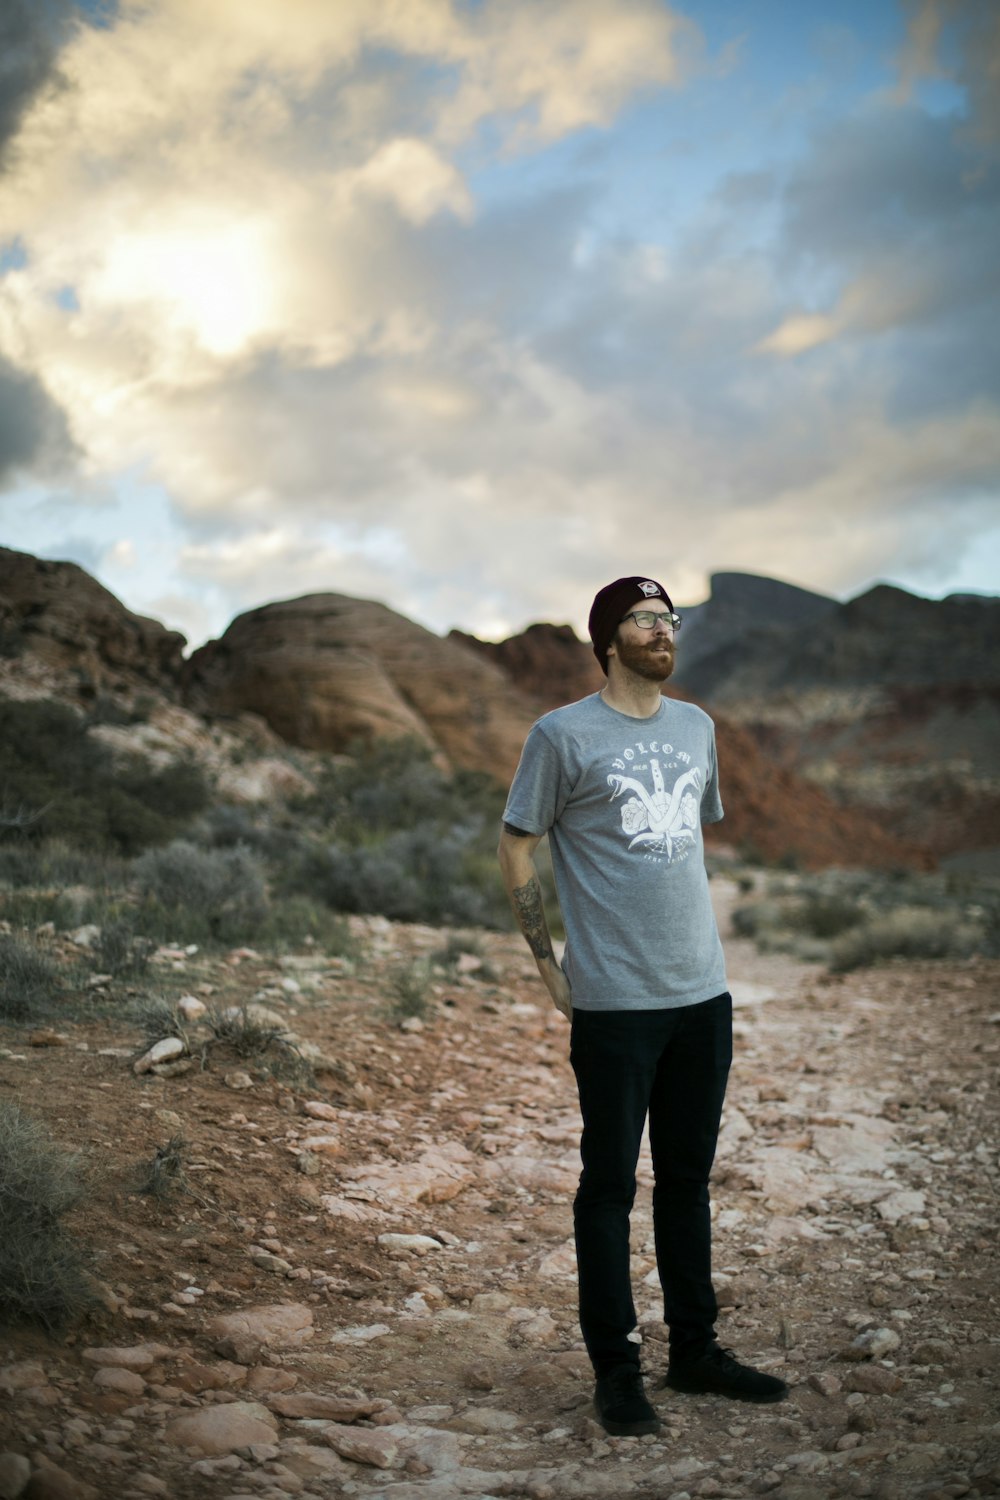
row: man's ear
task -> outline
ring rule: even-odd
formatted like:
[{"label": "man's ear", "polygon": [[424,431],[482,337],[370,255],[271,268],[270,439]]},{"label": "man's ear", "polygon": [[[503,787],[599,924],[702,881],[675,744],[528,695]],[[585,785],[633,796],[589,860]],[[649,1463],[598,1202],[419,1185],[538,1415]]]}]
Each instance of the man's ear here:
[{"label": "man's ear", "polygon": [[616,645],[618,629],[616,628],[615,634],[609,643],[606,650],[606,656],[610,657],[617,654]]}]

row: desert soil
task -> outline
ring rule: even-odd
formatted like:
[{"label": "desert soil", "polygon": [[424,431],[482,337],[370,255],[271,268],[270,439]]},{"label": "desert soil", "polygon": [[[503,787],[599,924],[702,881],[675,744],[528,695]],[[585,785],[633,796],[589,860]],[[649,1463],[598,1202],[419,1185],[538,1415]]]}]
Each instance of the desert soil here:
[{"label": "desert soil", "polygon": [[[0,1497],[280,1497],[296,1495],[435,1500],[496,1496],[567,1500],[622,1496],[900,1499],[1000,1495],[1000,1326],[997,1221],[998,963],[897,965],[840,977],[726,938],[736,1015],[736,1052],[713,1188],[721,1342],[790,1382],[790,1398],[767,1408],[658,1390],[666,1357],[652,1254],[649,1162],[644,1153],[633,1225],[634,1279],[647,1381],[665,1426],[656,1438],[608,1439],[593,1418],[591,1378],[576,1326],[571,1204],[578,1168],[576,1111],[566,1022],[548,1006],[526,949],[513,935],[467,934],[467,955],[438,974],[426,1016],[405,1029],[389,1014],[390,978],[401,961],[435,954],[447,933],[356,918],[357,956],[159,953],[143,986],[173,1002],[188,994],[214,1007],[253,1003],[279,1015],[311,1060],[313,1075],[279,1078],[205,1040],[195,1020],[181,1072],[135,1073],[142,1037],[126,1015],[126,986],[110,984],[96,1013],[0,1034],[0,1088],[92,1163],[90,1193],[72,1228],[96,1250],[102,1305],[63,1334],[0,1329]],[[132,1190],[160,1150],[166,1196]],[[723,923],[734,891],[714,881]],[[274,1045],[262,1061],[296,1056]]]}]

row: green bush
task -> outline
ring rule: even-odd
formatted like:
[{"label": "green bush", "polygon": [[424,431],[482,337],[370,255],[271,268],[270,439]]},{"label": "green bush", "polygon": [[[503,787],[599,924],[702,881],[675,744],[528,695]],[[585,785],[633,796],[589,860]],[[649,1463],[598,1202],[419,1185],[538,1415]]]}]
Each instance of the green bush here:
[{"label": "green bush", "polygon": [[53,960],[25,935],[0,934],[0,1021],[29,1021],[42,1012],[59,989],[59,971]]},{"label": "green bush", "polygon": [[982,930],[978,925],[965,921],[959,913],[947,910],[935,912],[925,907],[904,907],[879,916],[837,938],[832,946],[830,966],[834,972],[844,972],[894,958],[922,959],[965,958],[981,950]]},{"label": "green bush", "polygon": [[478,865],[471,846],[474,830],[446,829],[427,823],[388,834],[377,842],[354,847],[335,843],[314,849],[305,856],[295,878],[298,888],[312,893],[338,911],[378,913],[395,920],[437,924],[497,926],[507,911],[494,860],[485,869]]},{"label": "green bush", "polygon": [[23,1114],[18,1103],[0,1099],[0,1257],[0,1320],[37,1322],[52,1331],[87,1310],[95,1301],[88,1273],[88,1256],[60,1221],[84,1197],[85,1185],[82,1156],[56,1147],[41,1124]]},{"label": "green bush", "polygon": [[390,1017],[397,1021],[414,1018],[424,1019],[428,1010],[428,1000],[431,983],[431,967],[425,960],[415,960],[409,963],[399,965],[391,972],[389,981],[393,997],[390,1007]]},{"label": "green bush", "polygon": [[94,952],[98,971],[120,978],[139,976],[147,971],[152,954],[156,946],[154,941],[138,933],[133,918],[119,917],[108,920],[101,926]]},{"label": "green bush", "polygon": [[7,843],[48,839],[55,835],[71,846],[133,855],[149,845],[165,842],[209,802],[209,791],[202,772],[193,762],[180,762],[156,771],[140,756],[118,761],[100,741],[89,734],[86,720],[59,700],[16,701],[3,699],[0,703],[0,778],[7,826],[0,826],[0,834]]},{"label": "green bush", "polygon": [[136,921],[143,931],[156,936],[183,941],[229,943],[254,940],[268,915],[269,905],[262,867],[256,856],[242,846],[221,850],[204,850],[185,840],[176,840],[164,848],[149,850],[135,862],[135,883],[141,899]]},{"label": "green bush", "polygon": [[189,1191],[183,1164],[187,1147],[183,1137],[177,1133],[165,1145],[156,1149],[151,1159],[139,1165],[135,1170],[133,1191],[141,1195],[151,1196],[162,1202],[169,1201],[177,1195]]}]

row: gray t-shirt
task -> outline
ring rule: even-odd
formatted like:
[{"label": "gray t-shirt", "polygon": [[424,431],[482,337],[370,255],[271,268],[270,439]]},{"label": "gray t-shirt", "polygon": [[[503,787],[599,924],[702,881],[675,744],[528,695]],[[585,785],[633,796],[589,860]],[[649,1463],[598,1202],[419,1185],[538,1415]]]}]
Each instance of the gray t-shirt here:
[{"label": "gray t-shirt", "polygon": [[529,731],[506,805],[504,821],[535,836],[548,833],[556,884],[567,936],[564,964],[575,1008],[583,1010],[648,1009],[685,1006],[709,999],[727,990],[724,960],[708,889],[701,824],[721,820],[714,727],[709,716],[693,704],[665,698],[653,716],[639,719],[616,711],[597,694],[543,715]]}]

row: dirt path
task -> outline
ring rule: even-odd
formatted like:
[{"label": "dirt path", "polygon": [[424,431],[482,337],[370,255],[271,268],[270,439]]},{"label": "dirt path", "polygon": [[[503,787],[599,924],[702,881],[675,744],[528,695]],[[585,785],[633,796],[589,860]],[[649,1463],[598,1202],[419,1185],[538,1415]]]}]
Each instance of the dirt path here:
[{"label": "dirt path", "polygon": [[[407,1031],[385,1015],[393,967],[441,948],[442,933],[360,920],[358,958],[160,955],[155,988],[166,997],[265,1005],[319,1051],[314,1084],[277,1081],[220,1050],[174,1078],[132,1073],[136,1031],[112,1019],[57,1023],[66,1045],[30,1045],[25,1030],[0,1036],[0,1089],[17,1094],[63,1144],[86,1146],[102,1165],[90,1205],[76,1223],[97,1247],[107,1306],[64,1339],[0,1332],[0,1496],[217,1496],[354,1495],[419,1500],[508,1495],[544,1500],[630,1495],[822,1500],[839,1495],[885,1499],[1000,1494],[1000,1316],[997,1301],[997,964],[903,966],[839,978],[726,941],[736,1008],[736,1055],[713,1192],[722,1342],[791,1381],[790,1400],[765,1409],[654,1391],[666,1428],[657,1439],[608,1440],[592,1418],[590,1375],[576,1329],[570,1205],[578,1169],[576,1114],[565,1021],[545,1006],[528,956],[516,939],[482,934],[437,986],[430,1015]],[[647,1159],[633,1223],[634,1279],[651,1385],[665,1366],[652,1248]],[[128,1191],[138,1168],[180,1133],[187,1190],[161,1200]],[[286,1307],[282,1328],[263,1326],[260,1308]],[[238,1329],[217,1321],[244,1312]]]}]

